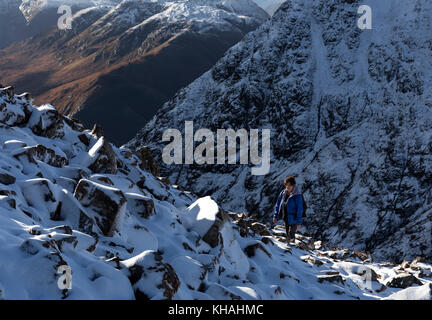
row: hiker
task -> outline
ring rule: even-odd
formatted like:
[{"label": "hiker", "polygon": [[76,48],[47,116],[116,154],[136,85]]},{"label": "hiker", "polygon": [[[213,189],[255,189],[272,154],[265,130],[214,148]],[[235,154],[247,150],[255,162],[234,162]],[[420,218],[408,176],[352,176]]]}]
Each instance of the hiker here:
[{"label": "hiker", "polygon": [[295,178],[292,176],[288,176],[284,181],[285,189],[280,192],[275,209],[273,220],[273,223],[276,224],[279,219],[284,220],[286,228],[287,238],[289,242],[295,241],[295,236],[296,230],[301,228],[303,212],[303,199],[298,186],[296,184]]}]

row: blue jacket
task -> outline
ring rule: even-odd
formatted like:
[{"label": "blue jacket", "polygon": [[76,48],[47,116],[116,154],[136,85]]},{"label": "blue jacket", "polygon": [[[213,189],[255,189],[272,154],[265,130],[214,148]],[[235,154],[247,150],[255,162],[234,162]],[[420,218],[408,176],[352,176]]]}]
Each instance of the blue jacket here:
[{"label": "blue jacket", "polygon": [[[290,195],[288,199],[286,207],[288,215],[288,221],[287,221],[289,225],[302,225],[303,205],[303,201],[302,196],[299,190],[297,185],[296,185]],[[281,205],[285,191],[285,189],[280,192],[275,209],[274,214],[274,218],[278,219],[278,215],[279,209]],[[285,219],[286,222],[286,216]]]}]

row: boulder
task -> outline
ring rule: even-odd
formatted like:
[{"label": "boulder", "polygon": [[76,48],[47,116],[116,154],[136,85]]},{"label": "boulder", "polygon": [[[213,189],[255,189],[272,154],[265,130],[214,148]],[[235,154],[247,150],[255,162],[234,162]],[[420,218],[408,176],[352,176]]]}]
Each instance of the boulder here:
[{"label": "boulder", "polygon": [[16,209],[16,200],[11,198],[7,196],[0,195],[0,207],[14,209]]},{"label": "boulder", "polygon": [[18,182],[25,200],[28,206],[34,209],[34,213],[38,216],[39,219],[45,219],[58,220],[59,216],[58,215],[59,211],[60,199],[59,187],[55,185],[49,180],[42,178],[38,178]]},{"label": "boulder", "polygon": [[130,259],[120,262],[123,271],[128,277],[131,283],[137,300],[142,299],[173,299],[180,286],[180,281],[175,271],[171,265],[164,262],[162,255],[158,251],[148,250],[143,252],[139,255]]},{"label": "boulder", "polygon": [[220,233],[225,223],[231,222],[228,212],[223,210],[217,204],[209,195],[198,199],[187,208],[180,217],[184,226],[189,230],[196,232],[202,239],[205,242],[213,249],[222,243],[222,238]]},{"label": "boulder", "polygon": [[410,266],[410,262],[405,260],[400,264],[400,267],[403,269],[408,269],[412,266]]},{"label": "boulder", "polygon": [[19,100],[23,100],[27,102],[28,103],[32,103],[33,100],[32,99],[31,93],[27,92],[24,92],[24,93],[17,95],[17,97]]},{"label": "boulder", "polygon": [[219,266],[220,261],[218,257],[214,255],[210,254],[198,254],[195,256],[195,259],[201,263],[208,273],[210,273],[216,270],[216,267]]},{"label": "boulder", "polygon": [[298,241],[296,244],[298,248],[306,251],[311,251],[315,250],[315,247],[312,245],[308,243],[306,243],[302,241]]},{"label": "boulder", "polygon": [[270,258],[272,257],[271,255],[265,247],[259,242],[258,242],[248,245],[244,248],[244,252],[246,253],[249,258],[254,257],[256,254],[257,250],[261,250],[263,252]]},{"label": "boulder", "polygon": [[96,138],[100,138],[105,136],[102,127],[97,124],[95,124],[92,129],[91,134],[95,136]]},{"label": "boulder", "polygon": [[6,173],[1,173],[0,171],[0,184],[9,185],[14,184],[16,180],[16,178],[15,177],[11,175]]},{"label": "boulder", "polygon": [[159,176],[159,167],[157,166],[153,156],[149,148],[145,146],[144,146],[142,147],[141,147],[135,151],[137,155],[141,161],[140,166],[139,164],[140,169],[145,170],[151,173],[155,176]]},{"label": "boulder", "polygon": [[301,259],[304,262],[319,266],[321,266],[325,263],[321,261],[310,255],[305,255],[307,256],[302,256]]},{"label": "boulder", "polygon": [[198,290],[202,286],[204,282],[207,278],[207,268],[203,266],[200,262],[188,256],[181,256],[174,259],[171,263],[172,266],[176,271],[178,275],[183,281],[183,282],[189,289],[194,290]]},{"label": "boulder", "polygon": [[272,239],[270,238],[272,237],[263,236],[265,237],[262,237],[260,241],[267,245],[269,245],[269,244],[274,246],[274,243]]},{"label": "boulder", "polygon": [[344,284],[345,281],[340,274],[331,274],[329,275],[318,275],[317,278],[318,278],[318,282],[322,283],[325,282],[337,283]]},{"label": "boulder", "polygon": [[355,258],[359,258],[362,261],[368,261],[366,260],[370,259],[370,255],[366,252],[362,251],[357,251],[357,250],[352,252],[351,256]]},{"label": "boulder", "polygon": [[86,146],[88,147],[90,144],[90,138],[84,133],[81,134],[77,136],[78,138],[81,142],[82,143]]},{"label": "boulder", "polygon": [[34,109],[29,120],[29,126],[34,134],[40,136],[46,137],[51,139],[60,138],[60,139],[64,137],[64,126],[63,115],[59,114],[55,107],[51,105],[47,104]]},{"label": "boulder", "polygon": [[96,143],[89,151],[89,155],[93,162],[89,165],[89,169],[93,171],[94,173],[115,174],[117,173],[117,158],[115,153],[110,143],[102,136]]},{"label": "boulder", "polygon": [[81,179],[75,189],[74,196],[86,210],[86,214],[99,228],[104,235],[111,236],[120,223],[126,209],[126,198],[121,190],[96,183],[86,179]]},{"label": "boulder", "polygon": [[154,202],[151,198],[143,196],[136,194],[126,193],[127,203],[127,208],[130,213],[137,215],[145,219],[149,219],[151,217],[155,215],[155,207]]},{"label": "boulder", "polygon": [[139,188],[149,192],[158,200],[161,201],[166,201],[170,198],[170,194],[167,190],[167,186],[158,180],[147,179],[146,176],[142,176],[138,182],[136,184]]},{"label": "boulder", "polygon": [[400,288],[404,289],[408,287],[412,286],[415,284],[419,285],[423,285],[423,284],[418,278],[411,274],[406,273],[404,274],[400,274],[393,277],[387,281],[386,285],[389,287],[396,288]]},{"label": "boulder", "polygon": [[31,113],[28,102],[18,102],[14,101],[13,87],[10,86],[5,88],[0,88],[0,98],[3,102],[0,102],[0,123],[2,123],[11,126],[20,125],[25,124],[29,117]]},{"label": "boulder", "polygon": [[7,104],[3,102],[4,103],[0,103],[0,123],[2,123],[6,125],[12,126],[20,124],[24,122],[25,116],[24,112],[15,108],[13,109]]},{"label": "boulder", "polygon": [[249,233],[249,225],[245,219],[243,218],[245,217],[242,217],[237,220],[234,220],[234,224],[236,229],[238,230],[241,237],[247,237]]},{"label": "boulder", "polygon": [[39,144],[35,146],[26,147],[19,149],[14,155],[14,157],[21,161],[25,158],[29,162],[37,165],[37,161],[43,162],[55,167],[61,168],[65,167],[69,163],[68,159],[62,156],[56,154],[54,150],[48,148]]},{"label": "boulder", "polygon": [[5,87],[0,89],[0,97],[2,97],[6,98],[8,102],[12,102],[14,98],[14,87],[12,86],[7,86]]},{"label": "boulder", "polygon": [[269,236],[270,234],[267,227],[263,224],[258,222],[253,222],[250,226],[251,230],[255,233],[259,234],[261,236]]},{"label": "boulder", "polygon": [[92,175],[89,179],[98,183],[102,183],[108,186],[114,186],[114,184],[111,179],[103,175],[97,174],[96,175]]},{"label": "boulder", "polygon": [[213,248],[217,247],[222,241],[220,233],[220,231],[225,223],[229,221],[229,217],[226,211],[220,209],[218,213],[216,214],[216,218],[213,224],[203,237],[202,239],[207,243]]}]

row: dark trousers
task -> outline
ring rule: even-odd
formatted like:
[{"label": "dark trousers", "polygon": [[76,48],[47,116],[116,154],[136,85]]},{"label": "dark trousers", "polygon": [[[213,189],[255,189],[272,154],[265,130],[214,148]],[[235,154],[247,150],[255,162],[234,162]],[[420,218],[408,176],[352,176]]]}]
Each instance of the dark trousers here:
[{"label": "dark trousers", "polygon": [[289,225],[287,220],[285,220],[285,224],[287,237],[287,241],[293,241],[295,240],[295,236],[297,228],[297,225]]}]

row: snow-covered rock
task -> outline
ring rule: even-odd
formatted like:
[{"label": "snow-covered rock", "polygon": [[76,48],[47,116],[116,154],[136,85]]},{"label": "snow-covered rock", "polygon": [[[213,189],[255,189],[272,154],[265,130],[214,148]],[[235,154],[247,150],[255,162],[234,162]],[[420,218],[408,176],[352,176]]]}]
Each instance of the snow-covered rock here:
[{"label": "snow-covered rock", "polygon": [[134,290],[135,296],[138,299],[172,299],[175,295],[180,285],[180,282],[178,277],[171,265],[164,263],[162,255],[160,253],[153,251],[145,251],[137,256],[121,262],[121,264],[127,271],[126,273],[130,280]]}]

